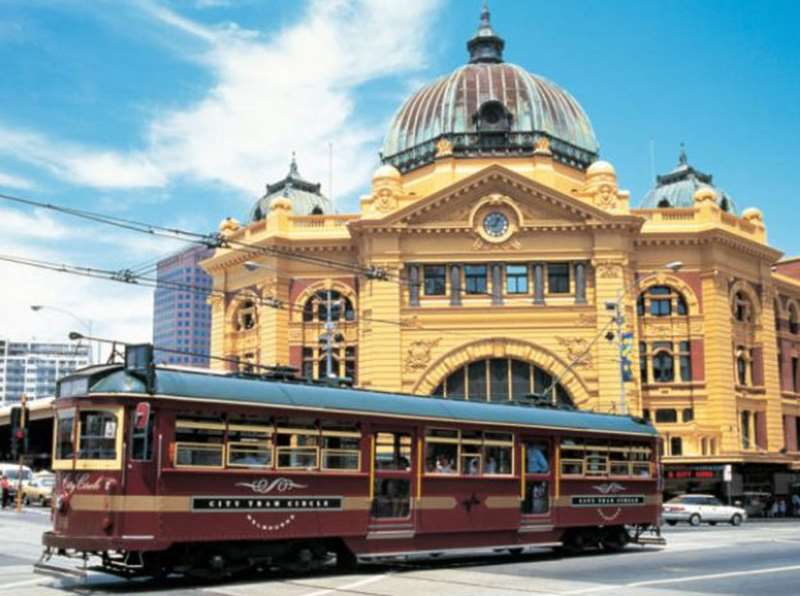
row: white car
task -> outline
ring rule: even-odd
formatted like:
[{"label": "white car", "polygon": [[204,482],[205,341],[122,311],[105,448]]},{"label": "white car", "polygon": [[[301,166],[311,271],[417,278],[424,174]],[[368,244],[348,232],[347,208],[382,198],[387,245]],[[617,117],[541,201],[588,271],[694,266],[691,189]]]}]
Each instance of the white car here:
[{"label": "white car", "polygon": [[675,497],[662,505],[662,518],[668,525],[674,525],[678,522],[687,522],[693,526],[697,526],[704,522],[715,525],[719,522],[725,522],[737,526],[747,519],[747,514],[744,509],[723,504],[718,498],[712,495],[696,494],[688,494]]}]

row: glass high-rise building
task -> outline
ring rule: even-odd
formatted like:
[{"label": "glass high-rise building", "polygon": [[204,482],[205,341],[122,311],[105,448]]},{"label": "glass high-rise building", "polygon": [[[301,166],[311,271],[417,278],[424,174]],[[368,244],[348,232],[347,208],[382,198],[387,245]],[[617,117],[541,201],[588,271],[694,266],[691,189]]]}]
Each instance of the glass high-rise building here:
[{"label": "glass high-rise building", "polygon": [[211,313],[206,290],[211,289],[211,278],[197,264],[211,255],[212,251],[202,246],[197,246],[177,253],[160,261],[157,266],[158,287],[154,293],[153,338],[158,362],[188,366],[208,367]]},{"label": "glass high-rise building", "polygon": [[54,396],[56,388],[56,381],[75,370],[90,365],[91,348],[87,345],[79,345],[68,343],[26,341],[18,342],[0,338],[0,399],[3,405],[19,401],[23,394],[30,398]]}]

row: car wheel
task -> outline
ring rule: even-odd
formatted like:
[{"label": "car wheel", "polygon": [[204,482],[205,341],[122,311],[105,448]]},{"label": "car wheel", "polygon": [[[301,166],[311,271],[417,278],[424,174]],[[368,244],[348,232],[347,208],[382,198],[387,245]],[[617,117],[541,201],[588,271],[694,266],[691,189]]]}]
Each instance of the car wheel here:
[{"label": "car wheel", "polygon": [[737,526],[741,525],[742,521],[742,516],[738,513],[733,515],[730,521],[731,525],[736,526]]},{"label": "car wheel", "polygon": [[677,521],[675,520],[667,520],[667,522],[666,523],[671,526],[675,526],[677,523]]},{"label": "car wheel", "polygon": [[690,525],[695,526],[699,526],[701,522],[701,518],[700,515],[695,513],[690,516],[689,520],[688,520]]},{"label": "car wheel", "polygon": [[23,502],[25,506],[30,506],[31,502],[29,496],[28,498],[27,496],[23,498]]},{"label": "car wheel", "polygon": [[39,499],[39,505],[42,507],[46,507],[47,505],[46,500],[44,496],[40,496]]}]

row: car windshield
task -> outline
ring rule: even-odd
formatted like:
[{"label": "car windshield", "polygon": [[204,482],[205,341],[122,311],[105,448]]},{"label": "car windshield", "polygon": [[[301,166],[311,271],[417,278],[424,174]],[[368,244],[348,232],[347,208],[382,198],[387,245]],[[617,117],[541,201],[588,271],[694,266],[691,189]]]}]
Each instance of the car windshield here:
[{"label": "car windshield", "polygon": [[[19,479],[19,469],[7,469],[5,472],[5,476],[10,480],[15,481]],[[31,480],[32,474],[29,470],[23,470],[22,475],[22,479],[27,481]]]}]

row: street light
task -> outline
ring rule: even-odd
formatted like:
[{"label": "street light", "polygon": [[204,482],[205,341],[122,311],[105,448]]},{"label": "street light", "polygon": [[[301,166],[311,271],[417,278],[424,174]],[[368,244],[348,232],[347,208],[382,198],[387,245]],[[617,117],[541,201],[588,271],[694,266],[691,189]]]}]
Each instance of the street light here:
[{"label": "street light", "polygon": [[[50,305],[30,305],[30,309],[35,312],[40,312],[45,309],[55,311],[70,316],[83,326],[86,329],[88,336],[93,336],[93,319],[83,319],[71,311],[58,307]],[[95,360],[95,355],[90,342],[89,342],[90,351],[89,352],[90,365],[95,363],[95,361],[99,362],[99,357]]]}]

